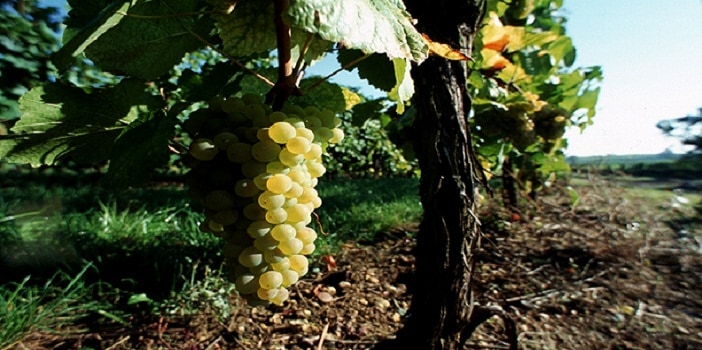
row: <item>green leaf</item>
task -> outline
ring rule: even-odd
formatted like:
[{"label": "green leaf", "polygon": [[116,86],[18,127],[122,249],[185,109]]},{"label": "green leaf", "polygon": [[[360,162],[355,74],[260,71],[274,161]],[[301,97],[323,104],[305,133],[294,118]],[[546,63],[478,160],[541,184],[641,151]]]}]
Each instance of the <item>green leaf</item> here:
[{"label": "green leaf", "polygon": [[195,16],[177,15],[197,11],[198,0],[171,0],[149,1],[142,0],[130,8],[128,12],[118,11],[117,15],[121,14],[125,17],[85,48],[86,55],[104,70],[116,74],[131,76],[149,80],[154,79],[166,73],[182,60],[184,54],[205,45],[191,33],[201,26],[204,30],[209,17],[202,17],[198,20]]},{"label": "green leaf", "polygon": [[169,115],[161,111],[141,114],[139,118],[124,129],[115,141],[110,157],[108,172],[102,180],[109,188],[125,188],[131,185],[141,184],[150,178],[154,169],[167,163],[169,158],[168,143],[175,132],[175,125],[178,120],[173,113]]},{"label": "green leaf", "polygon": [[[213,15],[226,52],[231,56],[237,58],[245,58],[269,52],[276,48],[275,24],[273,20],[274,12],[273,1],[240,1],[230,14]],[[298,28],[293,27],[291,31],[291,39],[292,59],[296,60],[308,39],[312,40],[305,54],[305,61],[310,62],[319,58],[326,52],[332,48],[333,43],[314,36]],[[225,7],[229,5],[230,1],[224,3]]]},{"label": "green leaf", "polygon": [[143,82],[126,79],[114,87],[90,94],[81,89],[55,83],[37,87],[31,90],[20,99],[21,118],[12,129],[14,135],[0,137],[0,158],[6,157],[9,161],[17,163],[27,163],[34,166],[55,164],[61,161],[70,159],[80,163],[94,163],[107,160],[111,152],[113,142],[128,125],[137,118],[140,113],[161,108],[163,102],[146,92]]},{"label": "green leaf", "polygon": [[385,107],[382,102],[385,101],[382,99],[375,99],[377,100],[372,100],[361,103],[353,107],[352,111],[352,117],[351,121],[353,126],[359,127],[363,125],[368,119],[377,119],[380,117],[381,113]]},{"label": "green leaf", "polygon": [[229,62],[220,62],[212,66],[205,66],[202,72],[198,73],[191,70],[185,70],[178,79],[178,85],[182,90],[180,96],[183,100],[194,102],[205,101],[219,94],[224,87],[236,76],[241,73],[241,70],[233,65]]},{"label": "green leaf", "polygon": [[[130,7],[128,2],[114,2],[98,13],[96,18],[85,27],[77,31],[75,30],[69,34],[71,38],[54,56],[53,62],[60,71],[66,71],[75,61],[76,57],[83,54],[86,48],[97,40],[110,29],[118,24],[124,17],[123,13]],[[78,10],[71,10],[72,14]]]},{"label": "green leaf", "polygon": [[590,118],[594,117],[595,113],[595,108],[598,98],[600,90],[599,88],[595,88],[597,89],[585,91],[584,93],[579,96],[578,102],[576,106],[577,109],[583,108],[588,110],[588,117]]},{"label": "green leaf", "polygon": [[397,114],[402,114],[405,109],[405,102],[410,100],[410,99],[414,93],[414,85],[410,73],[411,69],[411,65],[407,59],[395,58],[393,61],[396,84],[388,94],[389,98],[397,103],[396,110]]},{"label": "green leaf", "polygon": [[[358,69],[358,73],[359,77],[367,80],[370,84],[383,91],[390,91],[396,84],[393,65],[392,61],[385,55],[377,54],[371,54],[370,56],[360,61],[348,70]],[[340,51],[337,56],[337,60],[343,67],[348,65],[366,55],[362,51],[358,50],[349,49]]]},{"label": "green leaf", "polygon": [[301,81],[300,86],[303,91],[305,91],[304,95],[291,97],[290,101],[295,104],[302,107],[309,106],[315,106],[321,109],[328,109],[336,113],[340,113],[346,111],[346,100],[342,91],[342,87],[339,85],[325,81],[309,91],[306,89],[323,77],[311,77]]},{"label": "green leaf", "polygon": [[401,1],[385,0],[362,0],[348,1],[326,0],[295,0],[290,3],[288,14],[291,25],[318,35],[322,38],[331,42],[339,42],[346,48],[359,49],[366,53],[384,53],[392,59],[396,58],[409,59],[420,62],[428,56],[428,45],[412,24],[412,20]]}]

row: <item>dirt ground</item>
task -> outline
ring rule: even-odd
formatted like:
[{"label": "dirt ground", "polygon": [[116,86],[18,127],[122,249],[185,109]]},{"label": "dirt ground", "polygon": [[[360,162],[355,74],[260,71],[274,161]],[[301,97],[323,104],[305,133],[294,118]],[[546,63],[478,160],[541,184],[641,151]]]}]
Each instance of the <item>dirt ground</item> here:
[{"label": "dirt ground", "polygon": [[[691,208],[679,208],[675,202],[652,203],[644,198],[632,199],[611,182],[592,178],[587,186],[577,188],[581,199],[575,207],[565,188],[555,189],[523,210],[521,217],[514,217],[500,208],[491,206],[480,208],[485,237],[475,286],[476,300],[482,304],[502,308],[516,322],[520,349],[702,349],[702,235],[698,230],[701,224],[681,219],[694,214]],[[17,345],[17,349],[368,349],[381,340],[392,337],[401,326],[411,299],[414,243],[410,235],[417,227],[407,226],[387,235],[386,239],[370,244],[349,243],[334,257],[336,265],[322,265],[321,272],[311,275],[293,288],[290,302],[283,307],[252,308],[236,297],[230,299],[236,314],[223,322],[205,308],[195,317],[150,317],[134,318],[128,326],[116,325],[102,327],[86,324],[65,330],[61,335],[33,333]],[[477,330],[466,349],[508,349],[502,321],[496,318],[489,320]]]}]

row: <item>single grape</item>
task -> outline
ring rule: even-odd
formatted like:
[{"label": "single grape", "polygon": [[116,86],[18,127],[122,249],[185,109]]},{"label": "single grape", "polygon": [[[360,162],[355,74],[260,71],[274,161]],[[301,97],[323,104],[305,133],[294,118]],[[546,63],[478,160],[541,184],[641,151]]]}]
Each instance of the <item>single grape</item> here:
[{"label": "single grape", "polygon": [[304,137],[299,137],[297,136],[292,138],[286,143],[286,147],[291,153],[296,154],[304,154],[310,150],[312,143]]},{"label": "single grape", "polygon": [[282,148],[284,149],[280,150],[278,158],[280,159],[280,162],[289,167],[294,167],[303,163],[305,159],[302,154],[295,154],[286,148]]},{"label": "single grape", "polygon": [[285,209],[287,212],[287,221],[294,222],[301,222],[309,218],[311,214],[311,211],[307,205],[301,204],[298,203],[289,207]]},{"label": "single grape", "polygon": [[272,264],[279,263],[288,258],[277,248],[276,248],[272,250],[268,250],[264,251],[264,259],[267,263]]},{"label": "single grape", "polygon": [[270,234],[267,235],[262,237],[254,240],[254,244],[253,242],[254,247],[261,251],[266,251],[276,249],[277,245],[278,247],[279,242],[273,238]]},{"label": "single grape", "polygon": [[301,250],[300,249],[299,254],[308,255],[312,253],[313,253],[316,248],[315,244],[313,243],[307,243],[309,244],[305,244]]},{"label": "single grape", "polygon": [[310,129],[309,129],[305,127],[301,128],[296,128],[296,136],[298,137],[302,137],[306,139],[311,142],[314,140],[314,132]]},{"label": "single grape", "polygon": [[277,161],[272,161],[274,162],[267,163],[266,167],[265,172],[272,174],[286,174],[290,171],[290,167],[287,166],[281,162]]},{"label": "single grape", "polygon": [[227,157],[231,162],[240,164],[248,161],[252,159],[252,146],[246,143],[236,142],[228,146],[227,151]]},{"label": "single grape", "polygon": [[208,226],[211,231],[215,234],[216,234],[220,233],[224,231],[224,226],[220,223],[213,220],[209,220],[211,221],[208,221]]},{"label": "single grape", "polygon": [[263,162],[269,162],[277,160],[279,154],[282,148],[273,141],[260,141],[252,146],[251,153],[254,159]]},{"label": "single grape", "polygon": [[296,128],[306,128],[304,121],[298,118],[294,118],[292,117],[285,120],[285,121],[289,123]]},{"label": "single grape", "polygon": [[278,208],[276,209],[270,210],[266,212],[265,216],[265,220],[273,224],[279,224],[284,223],[287,219],[288,213],[287,215],[286,209],[282,208]]},{"label": "single grape", "polygon": [[286,257],[285,257],[278,262],[269,264],[274,271],[282,272],[281,273],[284,271],[289,270],[290,264],[290,260]]},{"label": "single grape", "polygon": [[282,283],[283,278],[281,273],[276,271],[268,271],[259,276],[259,284],[261,288],[268,289],[275,289],[279,287]]},{"label": "single grape", "polygon": [[323,126],[321,122],[320,119],[314,116],[309,116],[304,119],[304,121],[306,126],[311,129],[315,129]]},{"label": "single grape", "polygon": [[283,253],[289,256],[297,254],[301,251],[304,245],[299,239],[295,238],[290,239],[282,242],[278,245],[278,249]]},{"label": "single grape", "polygon": [[329,140],[329,143],[333,144],[337,144],[341,142],[344,138],[344,133],[342,129],[336,128],[332,128],[331,131],[333,135]]},{"label": "single grape", "polygon": [[209,161],[215,158],[218,153],[218,149],[212,141],[204,138],[199,138],[201,139],[197,139],[190,144],[189,153],[196,159],[202,161]]},{"label": "single grape", "polygon": [[230,98],[221,102],[221,109],[226,113],[231,114],[237,112],[243,112],[245,107],[245,103],[244,102],[237,98]]},{"label": "single grape", "polygon": [[[283,280],[281,285],[286,288],[291,286],[298,281],[300,276],[299,276],[298,272],[295,271],[290,269],[287,269],[283,271],[278,271],[282,274]],[[288,260],[288,265],[289,263],[289,258]]]},{"label": "single grape", "polygon": [[257,291],[257,296],[262,300],[269,301],[272,299],[276,299],[276,297],[279,293],[279,289],[271,289],[259,288]]},{"label": "single grape", "polygon": [[252,294],[256,292],[260,287],[258,277],[252,274],[244,274],[238,276],[235,281],[235,287],[239,293],[244,294]]},{"label": "single grape", "polygon": [[279,306],[283,305],[284,301],[288,299],[289,297],[289,292],[288,290],[284,288],[280,288],[279,290],[278,288],[276,295],[272,297],[269,297],[269,301],[274,304]]},{"label": "single grape", "polygon": [[321,111],[316,115],[320,120],[323,126],[331,129],[331,128],[335,127],[334,122],[335,114],[331,111],[326,109]]},{"label": "single grape", "polygon": [[256,196],[260,191],[253,179],[243,179],[236,182],[234,190],[236,195],[241,197],[248,198]]},{"label": "single grape", "polygon": [[256,135],[258,141],[273,141],[269,136],[268,130],[270,129],[267,127],[263,127],[259,129],[258,128]]},{"label": "single grape", "polygon": [[250,160],[242,164],[241,170],[243,175],[248,178],[253,179],[258,175],[267,172],[267,163],[260,162],[255,160]]},{"label": "single grape", "polygon": [[302,241],[305,244],[313,243],[316,239],[317,238],[317,234],[315,230],[311,228],[307,227],[303,227],[296,230],[296,235],[295,237]]},{"label": "single grape", "polygon": [[224,226],[228,226],[234,224],[238,220],[239,216],[239,212],[235,210],[229,209],[227,210],[219,211],[215,213],[212,217],[213,220],[220,223]]},{"label": "single grape", "polygon": [[304,186],[302,195],[298,197],[298,202],[303,203],[307,203],[311,202],[315,199],[313,198],[318,198],[318,193],[316,189],[312,187],[305,187]]},{"label": "single grape", "polygon": [[309,267],[309,263],[307,258],[306,256],[297,254],[299,255],[292,255],[287,258],[290,260],[290,269],[294,271],[298,272],[299,276],[303,276],[308,269]]},{"label": "single grape", "polygon": [[281,195],[291,189],[293,181],[287,175],[283,174],[275,174],[268,179],[266,183],[266,188],[273,193],[277,194],[281,194]]},{"label": "single grape", "polygon": [[239,142],[239,138],[235,134],[228,132],[221,132],[214,137],[213,141],[216,146],[221,150],[226,152],[231,144]]},{"label": "single grape", "polygon": [[263,262],[263,255],[261,251],[255,247],[248,247],[238,256],[238,261],[242,266],[250,268],[260,266]]},{"label": "single grape", "polygon": [[[266,215],[266,210],[262,208],[256,203],[252,203],[247,205],[243,208],[242,212],[245,218],[252,221],[264,220]],[[283,210],[285,209],[280,208]]]},{"label": "single grape", "polygon": [[320,160],[323,152],[322,148],[319,144],[313,143],[312,143],[309,150],[303,155],[306,160],[316,160],[314,161]]},{"label": "single grape", "polygon": [[290,188],[287,192],[284,193],[284,196],[289,199],[293,198],[295,199],[300,196],[303,192],[303,187],[299,184],[295,182],[292,182],[292,184]]},{"label": "single grape", "polygon": [[333,136],[331,129],[324,127],[320,127],[315,129],[314,128],[315,137],[316,135],[315,140],[321,141],[324,142],[328,142]]},{"label": "single grape", "polygon": [[275,111],[271,113],[270,113],[268,117],[271,124],[275,124],[277,122],[281,122],[288,118],[288,116],[283,112],[279,111]]},{"label": "single grape", "polygon": [[292,138],[296,136],[296,129],[291,123],[284,121],[280,121],[273,124],[268,130],[268,135],[271,139],[277,143],[281,144],[285,144]]},{"label": "single grape", "polygon": [[263,208],[270,211],[282,207],[285,202],[285,197],[281,194],[277,194],[270,191],[264,191],[258,198],[258,204]]},{"label": "single grape", "polygon": [[290,239],[295,238],[297,233],[295,229],[292,225],[288,224],[278,224],[273,227],[270,232],[273,238],[280,242],[289,240]]},{"label": "single grape", "polygon": [[252,238],[257,239],[265,236],[269,234],[271,230],[274,226],[266,221],[264,220],[260,220],[251,222],[248,227],[246,231],[248,235]]},{"label": "single grape", "polygon": [[313,161],[308,161],[306,164],[308,170],[311,177],[316,178],[321,177],[326,171],[326,169],[322,163]]}]

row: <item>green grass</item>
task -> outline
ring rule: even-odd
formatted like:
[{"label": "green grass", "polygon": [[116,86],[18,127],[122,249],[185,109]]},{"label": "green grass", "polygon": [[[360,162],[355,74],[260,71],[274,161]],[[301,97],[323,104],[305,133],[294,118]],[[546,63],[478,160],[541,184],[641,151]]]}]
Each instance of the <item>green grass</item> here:
[{"label": "green grass", "polygon": [[[87,185],[45,186],[38,181],[28,185],[9,186],[0,190],[0,312],[0,349],[4,349],[32,330],[50,330],[56,328],[59,322],[70,322],[91,313],[107,322],[120,322],[122,316],[134,312],[153,312],[182,315],[207,309],[223,319],[229,315],[228,297],[232,286],[223,279],[219,240],[212,235],[200,233],[198,227],[204,215],[192,208],[183,188],[174,187],[141,188],[115,192]],[[324,233],[320,235],[317,254],[325,254],[336,251],[341,244],[351,240],[371,240],[390,229],[418,222],[421,216],[417,179],[403,179],[322,180],[317,188],[324,201],[323,206],[317,211]],[[115,302],[108,306],[99,299],[107,295]]]}]

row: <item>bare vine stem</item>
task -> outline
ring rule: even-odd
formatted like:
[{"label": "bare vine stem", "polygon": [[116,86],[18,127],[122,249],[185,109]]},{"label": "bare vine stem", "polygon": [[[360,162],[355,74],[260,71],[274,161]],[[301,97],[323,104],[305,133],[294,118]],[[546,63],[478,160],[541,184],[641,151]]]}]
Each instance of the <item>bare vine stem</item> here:
[{"label": "bare vine stem", "polygon": [[274,0],[274,18],[278,56],[278,78],[276,83],[266,96],[266,103],[271,104],[274,110],[280,110],[291,95],[301,95],[300,88],[296,85],[296,78],[294,74],[293,67],[291,49],[291,26],[284,21],[284,14],[289,6],[289,0]]}]

